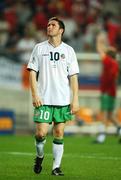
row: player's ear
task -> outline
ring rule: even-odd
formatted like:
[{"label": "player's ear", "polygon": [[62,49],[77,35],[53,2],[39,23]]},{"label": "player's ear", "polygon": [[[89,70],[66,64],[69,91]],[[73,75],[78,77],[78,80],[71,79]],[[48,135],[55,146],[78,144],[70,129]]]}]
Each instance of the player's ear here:
[{"label": "player's ear", "polygon": [[60,31],[63,36],[64,30],[65,29],[60,28]]}]

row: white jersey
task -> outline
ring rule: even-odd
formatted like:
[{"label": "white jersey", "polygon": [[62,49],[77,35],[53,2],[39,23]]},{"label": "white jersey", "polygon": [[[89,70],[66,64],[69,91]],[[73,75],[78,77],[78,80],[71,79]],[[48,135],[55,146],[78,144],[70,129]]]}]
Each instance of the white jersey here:
[{"label": "white jersey", "polygon": [[32,54],[31,55],[30,60],[27,67],[29,69],[31,69],[37,72],[39,71],[38,84],[38,94],[40,97],[44,105],[57,105],[62,106],[70,104],[70,92],[69,81],[68,77],[75,74],[79,73],[79,69],[76,56],[74,51],[73,48],[63,42],[57,47],[53,47],[48,41],[43,41],[45,42],[39,43],[37,44],[33,50]]}]

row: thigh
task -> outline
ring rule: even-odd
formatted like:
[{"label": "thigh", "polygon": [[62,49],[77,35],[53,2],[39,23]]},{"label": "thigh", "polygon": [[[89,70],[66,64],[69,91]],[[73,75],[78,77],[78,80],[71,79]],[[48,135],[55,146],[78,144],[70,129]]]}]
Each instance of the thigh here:
[{"label": "thigh", "polygon": [[35,124],[36,130],[36,135],[42,136],[40,137],[46,136],[47,132],[48,134],[49,124],[47,123],[35,123],[36,125]]}]

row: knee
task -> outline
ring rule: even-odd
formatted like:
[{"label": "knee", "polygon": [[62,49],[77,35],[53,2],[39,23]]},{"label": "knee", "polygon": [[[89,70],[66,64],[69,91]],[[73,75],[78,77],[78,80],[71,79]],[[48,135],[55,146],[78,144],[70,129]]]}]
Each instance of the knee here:
[{"label": "knee", "polygon": [[37,138],[41,139],[46,136],[46,132],[43,130],[39,131],[36,131],[35,135]]},{"label": "knee", "polygon": [[63,137],[64,132],[60,129],[56,129],[56,131],[55,129],[53,133],[55,137]]}]

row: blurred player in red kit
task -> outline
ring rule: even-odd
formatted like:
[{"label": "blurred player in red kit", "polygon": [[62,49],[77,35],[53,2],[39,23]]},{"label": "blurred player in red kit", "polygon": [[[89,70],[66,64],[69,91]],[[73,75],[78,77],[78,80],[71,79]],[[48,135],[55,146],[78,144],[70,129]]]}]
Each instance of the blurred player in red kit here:
[{"label": "blurred player in red kit", "polygon": [[116,55],[117,53],[115,48],[113,47],[105,46],[105,44],[103,40],[102,40],[99,35],[97,38],[97,50],[101,58],[102,62],[102,73],[100,79],[100,87],[101,95],[100,99],[101,103],[102,121],[100,125],[99,124],[98,135],[95,142],[99,143],[103,143],[105,141],[106,137],[106,127],[108,123],[107,120],[110,120],[117,128],[117,132],[120,138],[119,139],[120,144],[121,142],[121,126],[119,122],[114,115],[115,104],[116,98],[117,84],[117,80],[119,71],[119,67],[118,63],[116,59]]}]

